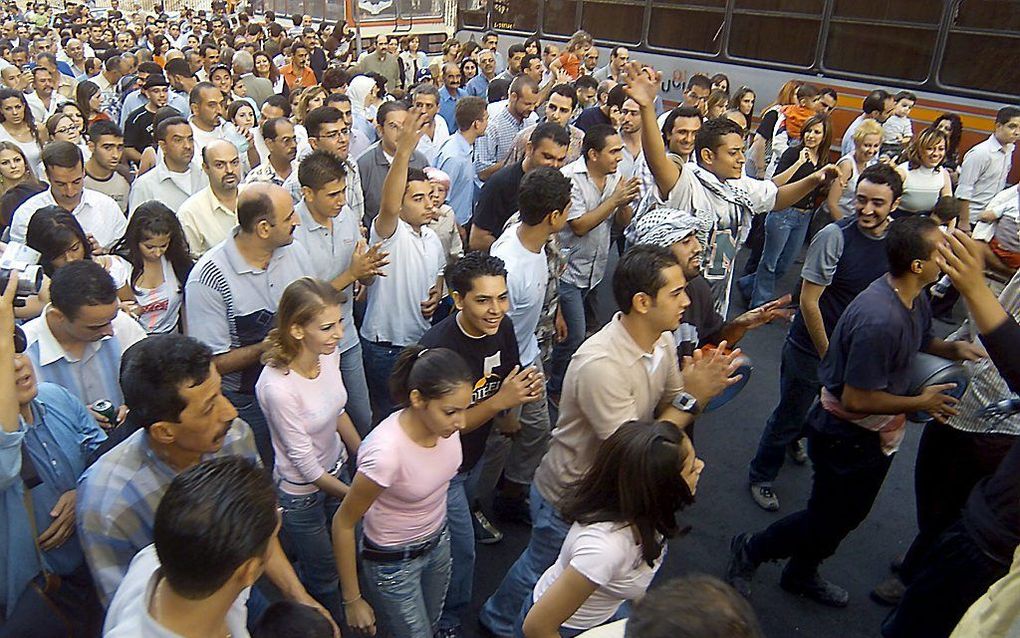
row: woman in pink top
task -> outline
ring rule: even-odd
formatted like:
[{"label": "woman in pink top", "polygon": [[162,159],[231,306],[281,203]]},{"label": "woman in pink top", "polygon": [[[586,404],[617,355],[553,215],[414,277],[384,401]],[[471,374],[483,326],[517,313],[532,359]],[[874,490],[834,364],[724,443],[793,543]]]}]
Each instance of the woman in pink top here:
[{"label": "woman in pink top", "polygon": [[[381,634],[398,638],[432,638],[436,630],[451,576],[450,540],[446,527],[446,502],[448,486],[462,461],[459,433],[465,425],[465,413],[471,401],[473,377],[465,361],[452,350],[414,345],[404,349],[397,360],[390,381],[391,395],[404,408],[387,417],[367,436],[359,452],[358,469],[349,492],[333,522],[333,535],[347,624],[358,631],[375,634],[377,624]],[[356,560],[355,525],[364,518],[364,539],[360,550],[365,599],[360,588]]]},{"label": "woman in pink top", "polygon": [[256,384],[256,396],[268,422],[276,459],[273,473],[283,511],[282,523],[298,559],[298,573],[308,592],[328,610],[338,623],[342,619],[337,570],[333,557],[329,525],[348,489],[350,471],[345,467],[349,451],[356,453],[361,440],[345,410],[347,393],[342,383],[337,345],[342,336],[340,294],[326,282],[306,277],[291,282],[284,291],[276,315],[276,326],[268,335],[270,348],[263,356],[264,368]]}]

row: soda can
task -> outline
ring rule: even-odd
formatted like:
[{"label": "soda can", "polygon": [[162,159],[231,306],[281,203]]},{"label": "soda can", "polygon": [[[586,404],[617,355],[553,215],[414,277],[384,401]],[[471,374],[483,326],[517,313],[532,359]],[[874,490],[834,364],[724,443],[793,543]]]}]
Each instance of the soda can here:
[{"label": "soda can", "polygon": [[117,425],[117,408],[108,400],[101,400],[94,401],[90,406],[93,411],[105,417],[109,422],[111,426]]}]

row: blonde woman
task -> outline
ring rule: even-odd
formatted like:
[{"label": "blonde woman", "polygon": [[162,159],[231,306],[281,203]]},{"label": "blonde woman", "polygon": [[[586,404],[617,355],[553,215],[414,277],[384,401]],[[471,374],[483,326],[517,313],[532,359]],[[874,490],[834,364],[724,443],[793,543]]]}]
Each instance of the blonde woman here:
[{"label": "blonde woman", "polygon": [[341,378],[338,344],[342,335],[340,294],[328,284],[314,278],[304,277],[291,283],[284,291],[275,317],[276,324],[267,337],[270,347],[261,359],[265,365],[256,384],[256,396],[268,422],[276,459],[273,472],[283,513],[282,524],[292,542],[299,564],[299,575],[307,590],[339,621],[341,605],[338,576],[330,538],[330,522],[349,490],[350,472],[347,466],[349,455],[357,452],[361,440],[345,410],[347,394]]},{"label": "blonde woman", "polygon": [[853,154],[846,155],[839,159],[836,164],[841,176],[830,184],[826,202],[831,216],[834,221],[841,219],[845,215],[855,214],[854,200],[858,178],[863,170],[876,162],[882,139],[882,127],[876,120],[864,120],[854,133],[853,138],[855,150]]}]

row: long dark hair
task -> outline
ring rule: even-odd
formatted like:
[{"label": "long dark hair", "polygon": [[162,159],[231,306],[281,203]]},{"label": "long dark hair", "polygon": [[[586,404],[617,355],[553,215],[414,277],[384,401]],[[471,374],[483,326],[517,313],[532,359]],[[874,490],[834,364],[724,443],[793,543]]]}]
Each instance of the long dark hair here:
[{"label": "long dark hair", "polygon": [[116,249],[132,266],[130,285],[136,293],[135,284],[144,272],[144,261],[139,246],[146,238],[161,235],[168,235],[170,240],[165,254],[182,288],[194,264],[191,258],[181,224],[172,210],[160,201],[149,201],[140,205],[133,211],[124,236],[117,245]]},{"label": "long dark hair", "polygon": [[[273,61],[273,56],[269,55],[266,51],[260,50],[253,55],[253,62],[260,55],[268,59],[270,67],[268,79],[275,85],[281,75],[279,70]],[[256,67],[253,67],[253,72],[257,77]]]},{"label": "long dark hair", "polygon": [[946,154],[947,159],[951,159],[954,164],[959,163],[959,146],[962,134],[962,121],[959,115],[955,113],[944,113],[934,120],[930,127],[937,128],[939,123],[944,120],[950,122],[950,132],[948,136]]},{"label": "long dark hair", "polygon": [[84,80],[77,86],[75,94],[76,102],[86,121],[86,126],[89,121],[93,117],[94,113],[89,103],[92,97],[96,94],[101,92],[99,86],[92,81]]},{"label": "long dark hair", "polygon": [[831,122],[827,116],[823,114],[816,114],[805,121],[801,128],[800,135],[800,145],[803,146],[803,134],[812,127],[819,124],[822,125],[823,130],[822,139],[818,148],[818,152],[820,165],[824,165],[827,161],[828,155],[832,141],[832,131]]},{"label": "long dark hair", "polygon": [[416,344],[407,347],[401,352],[395,365],[389,381],[389,387],[392,397],[398,406],[405,407],[409,404],[410,391],[416,390],[427,400],[437,399],[448,394],[461,384],[473,384],[475,379],[463,358],[453,350],[442,348],[427,348]]},{"label": "long dark hair", "polygon": [[[42,144],[40,141],[34,117],[25,97],[24,93],[18,90],[8,88],[4,88],[0,90],[0,103],[7,99],[16,98],[21,102],[24,110],[24,122],[28,127],[37,145],[41,150]],[[0,110],[0,123],[5,123],[5,118]]]},{"label": "long dark hair", "polygon": [[27,227],[25,239],[26,245],[40,253],[40,263],[46,276],[52,276],[54,271],[53,260],[64,255],[75,242],[79,242],[83,247],[85,260],[91,260],[92,254],[91,245],[86,234],[77,219],[61,207],[55,205],[42,208],[32,215]]},{"label": "long dark hair", "polygon": [[632,421],[623,425],[599,446],[590,470],[570,487],[562,503],[561,510],[565,519],[583,524],[610,522],[632,525],[637,531],[641,542],[643,559],[650,567],[662,552],[664,540],[686,531],[679,528],[675,514],[694,501],[694,497],[681,475],[684,460],[679,455],[686,435],[674,425],[666,422]]}]

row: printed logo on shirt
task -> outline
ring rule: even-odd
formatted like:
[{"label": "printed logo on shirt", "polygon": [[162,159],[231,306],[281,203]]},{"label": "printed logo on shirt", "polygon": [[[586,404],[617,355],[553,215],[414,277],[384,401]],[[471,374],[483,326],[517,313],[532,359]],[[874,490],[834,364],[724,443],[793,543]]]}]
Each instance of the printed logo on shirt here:
[{"label": "printed logo on shirt", "polygon": [[502,383],[502,378],[495,374],[493,371],[501,365],[501,353],[498,352],[485,358],[483,364],[483,377],[476,382],[473,387],[471,404],[475,405],[489,398],[498,392]]}]

